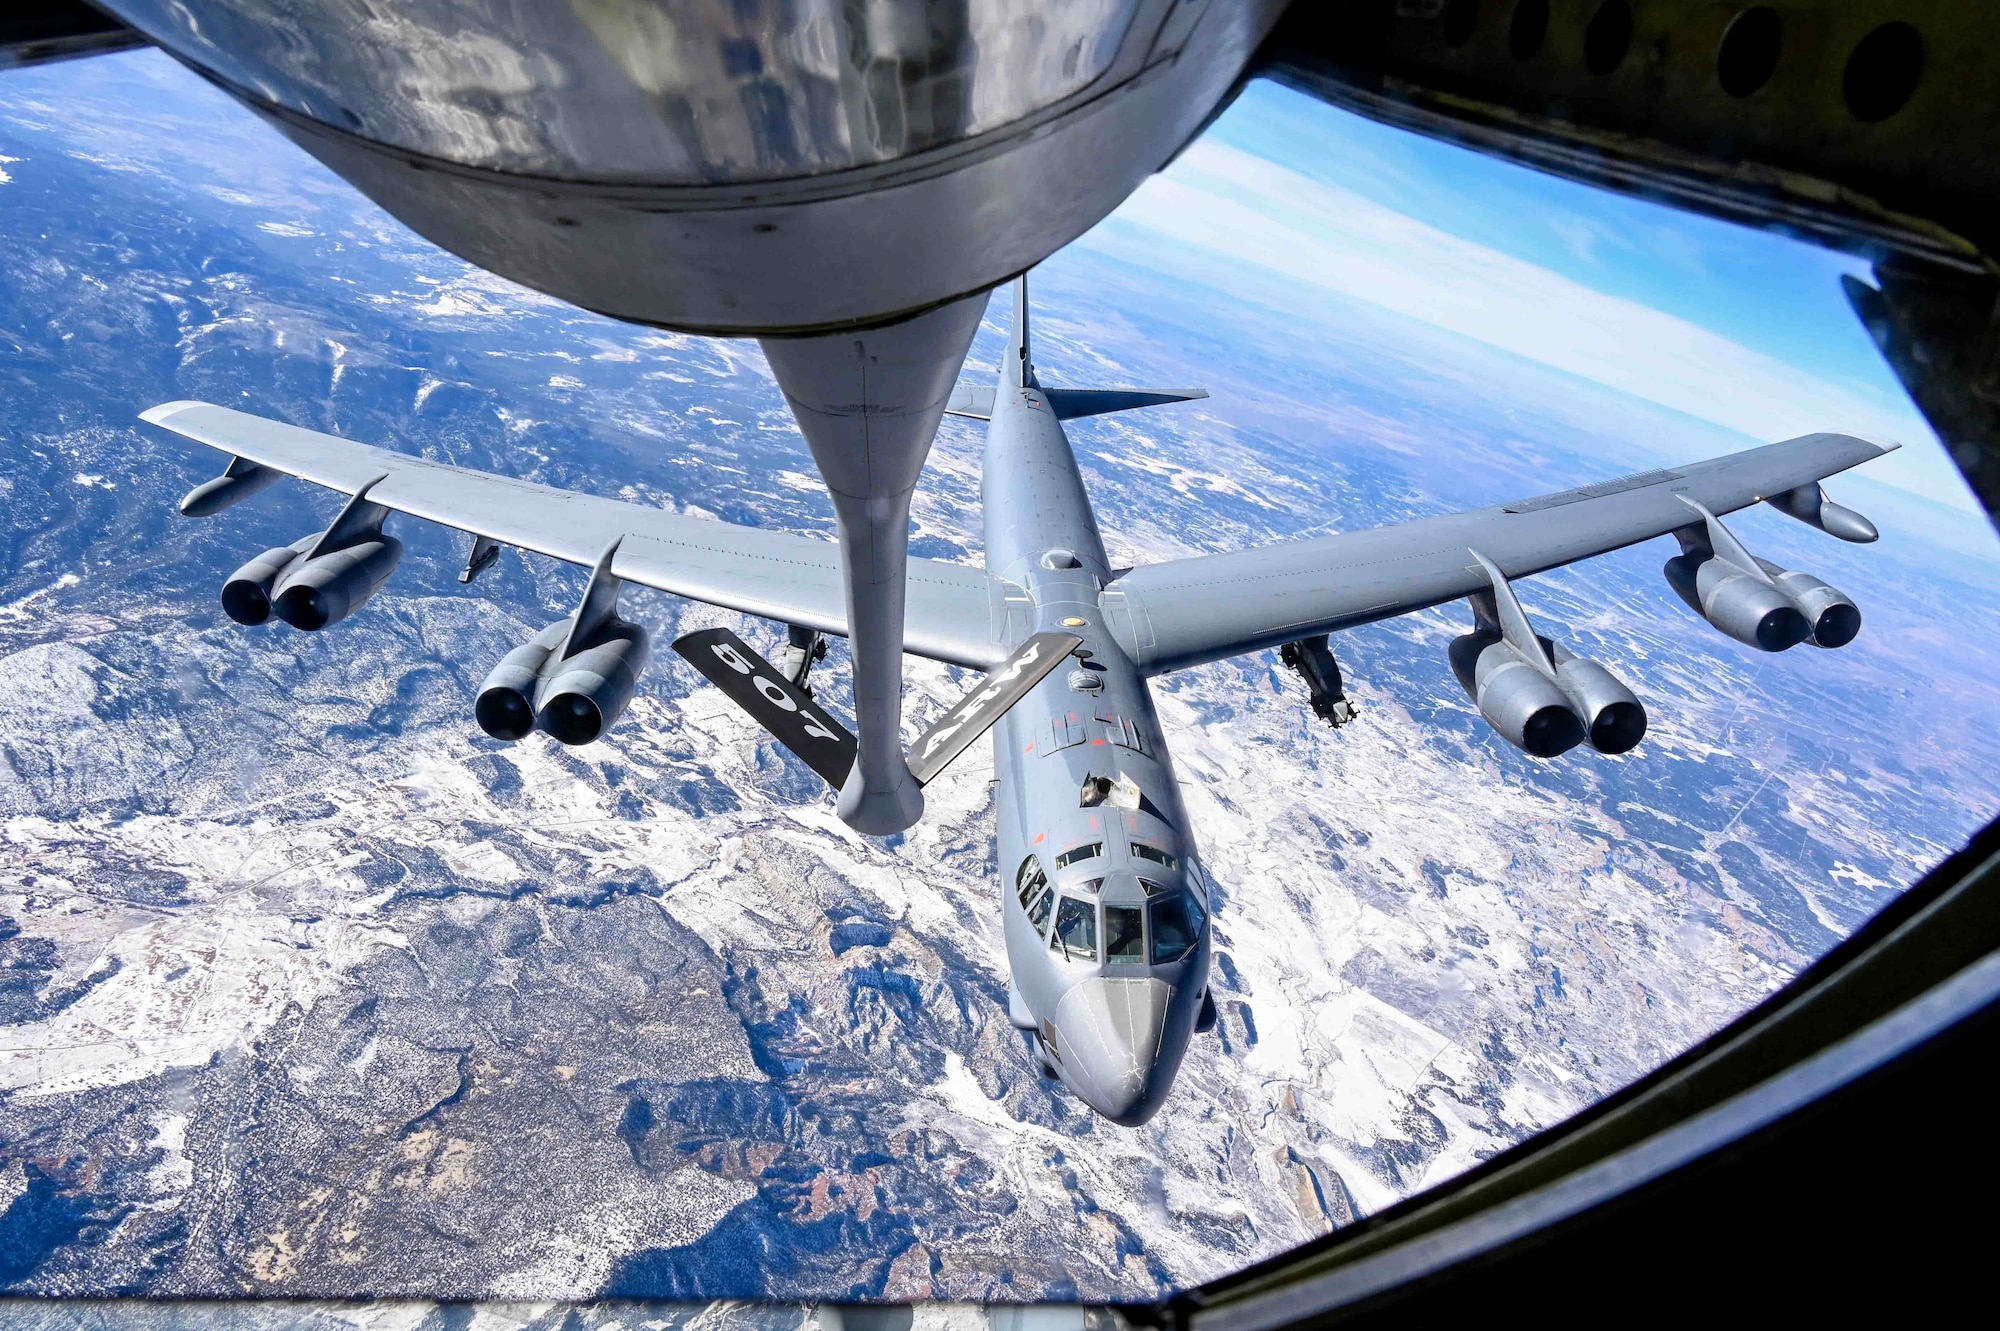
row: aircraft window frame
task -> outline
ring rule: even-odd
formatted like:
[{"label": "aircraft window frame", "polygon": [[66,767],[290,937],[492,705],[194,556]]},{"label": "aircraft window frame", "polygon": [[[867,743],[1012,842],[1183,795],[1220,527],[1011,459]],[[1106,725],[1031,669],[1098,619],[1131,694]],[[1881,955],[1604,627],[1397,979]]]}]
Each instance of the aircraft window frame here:
[{"label": "aircraft window frame", "polygon": [[1210,900],[1213,889],[1213,880],[1209,873],[1194,856],[1186,856],[1185,876],[1190,885],[1194,887],[1199,902],[1206,908]]},{"label": "aircraft window frame", "polygon": [[1055,867],[1058,871],[1071,865],[1104,856],[1105,843],[1101,841],[1079,844],[1057,855],[1054,862]]},{"label": "aircraft window frame", "polygon": [[[1050,949],[1060,952],[1066,961],[1097,962],[1098,910],[1094,901],[1064,893],[1055,914],[1055,921],[1050,930]],[[1072,906],[1076,907],[1077,913],[1087,931],[1087,936],[1081,944],[1062,937],[1063,920],[1070,915]]]},{"label": "aircraft window frame", "polygon": [[1048,935],[1048,923],[1053,914],[1053,907],[1059,892],[1044,885],[1044,889],[1035,896],[1031,904],[1025,908],[1027,920],[1040,938],[1046,939]]},{"label": "aircraft window frame", "polygon": [[[1103,907],[1104,927],[1104,957],[1107,964],[1143,966],[1147,965],[1148,945],[1145,924],[1146,910],[1144,906],[1107,904]],[[1129,954],[1114,953],[1113,914],[1131,917],[1131,932],[1129,939],[1133,949]],[[1122,944],[1128,940],[1122,937],[1118,940]]]},{"label": "aircraft window frame", "polygon": [[1145,898],[1150,899],[1169,893],[1174,890],[1172,886],[1140,875],[1138,881]]},{"label": "aircraft window frame", "polygon": [[1073,890],[1088,893],[1096,897],[1101,891],[1106,880],[1100,876],[1076,881],[1070,885]]},{"label": "aircraft window frame", "polygon": [[1017,872],[1017,895],[1021,905],[1025,909],[1040,886],[1046,885],[1047,877],[1040,865],[1038,857],[1032,853],[1026,856]]},{"label": "aircraft window frame", "polygon": [[[1202,929],[1206,921],[1206,912],[1191,893],[1181,892],[1152,899],[1146,903],[1147,951],[1148,964],[1155,967],[1178,963],[1190,955],[1199,944]],[[1160,942],[1161,932],[1155,925],[1156,912],[1162,913],[1177,906],[1188,912],[1185,922],[1188,928],[1186,945],[1170,955],[1162,955]]]},{"label": "aircraft window frame", "polygon": [[1169,871],[1176,871],[1179,866],[1178,858],[1169,852],[1144,842],[1132,841],[1130,845],[1130,852],[1133,857],[1160,865]]}]

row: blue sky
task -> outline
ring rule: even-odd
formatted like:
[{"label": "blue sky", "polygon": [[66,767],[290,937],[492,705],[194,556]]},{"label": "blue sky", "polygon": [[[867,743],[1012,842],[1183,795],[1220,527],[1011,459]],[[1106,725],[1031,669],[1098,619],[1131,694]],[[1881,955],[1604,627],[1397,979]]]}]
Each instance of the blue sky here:
[{"label": "blue sky", "polygon": [[1971,513],[1977,504],[1844,301],[1841,273],[1868,274],[1864,261],[1797,241],[1593,189],[1367,121],[1261,80],[1166,173],[1153,179],[1086,243],[1125,249],[1142,232],[1307,286],[1362,300],[1764,441],[1827,428],[1898,439],[1909,447],[1871,467],[1874,481]]}]

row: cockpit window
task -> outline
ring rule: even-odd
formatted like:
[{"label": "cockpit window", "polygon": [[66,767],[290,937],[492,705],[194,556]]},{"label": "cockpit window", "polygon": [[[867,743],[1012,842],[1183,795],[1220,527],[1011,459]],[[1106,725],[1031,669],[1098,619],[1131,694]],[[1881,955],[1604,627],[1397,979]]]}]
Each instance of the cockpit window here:
[{"label": "cockpit window", "polygon": [[1105,846],[1101,843],[1089,843],[1066,850],[1056,858],[1055,864],[1058,869],[1077,863],[1101,856]]},{"label": "cockpit window", "polygon": [[1047,881],[1036,856],[1031,854],[1024,859],[1017,873],[1017,890],[1020,902],[1026,908],[1037,890]]},{"label": "cockpit window", "polygon": [[1142,877],[1138,881],[1145,896],[1150,898],[1172,890],[1167,886]]},{"label": "cockpit window", "polygon": [[1159,864],[1169,870],[1174,870],[1178,865],[1174,856],[1153,846],[1138,842],[1131,842],[1130,847],[1131,854],[1135,857]]},{"label": "cockpit window", "polygon": [[1192,896],[1182,893],[1156,899],[1148,903],[1151,931],[1151,965],[1162,965],[1181,960],[1196,944],[1203,919],[1203,912]]},{"label": "cockpit window", "polygon": [[1096,960],[1096,911],[1093,904],[1073,897],[1063,896],[1057,915],[1052,946],[1062,952],[1068,960]]},{"label": "cockpit window", "polygon": [[1142,911],[1137,907],[1106,906],[1105,911],[1105,941],[1107,962],[1144,964],[1145,954],[1142,932]]},{"label": "cockpit window", "polygon": [[1027,915],[1028,920],[1039,936],[1046,936],[1046,926],[1057,895],[1053,890],[1042,892],[1028,908]]}]

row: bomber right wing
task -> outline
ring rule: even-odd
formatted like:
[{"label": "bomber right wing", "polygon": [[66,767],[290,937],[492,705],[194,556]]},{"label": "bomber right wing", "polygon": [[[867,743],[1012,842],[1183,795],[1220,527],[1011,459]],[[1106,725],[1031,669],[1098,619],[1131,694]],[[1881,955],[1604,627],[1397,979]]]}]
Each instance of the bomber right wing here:
[{"label": "bomber right wing", "polygon": [[[1718,515],[1782,497],[1896,448],[1851,435],[1820,433],[1678,468],[1663,469],[1521,501],[1370,530],[1141,566],[1112,582],[1103,593],[1107,619],[1133,660],[1148,674],[1157,674],[1393,617],[1471,595],[1493,586],[1475,551],[1507,578],[1519,578],[1689,527],[1704,520],[1699,508]],[[1873,539],[1864,522],[1848,534],[1848,539]]]}]

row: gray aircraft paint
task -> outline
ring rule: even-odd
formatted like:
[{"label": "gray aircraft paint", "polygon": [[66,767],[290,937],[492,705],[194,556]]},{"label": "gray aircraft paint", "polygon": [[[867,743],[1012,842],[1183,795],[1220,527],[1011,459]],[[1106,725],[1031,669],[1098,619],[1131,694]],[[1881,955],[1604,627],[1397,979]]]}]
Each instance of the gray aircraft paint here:
[{"label": "gray aircraft paint", "polygon": [[[1017,287],[1015,327],[994,393],[984,459],[982,497],[989,572],[1026,593],[1009,615],[1009,632],[1075,633],[1096,669],[1057,670],[1017,704],[995,727],[996,817],[1005,937],[1012,980],[1010,1018],[1029,1029],[1045,1065],[1105,1117],[1126,1125],[1144,1122],[1162,1105],[1194,1031],[1207,979],[1210,953],[1207,894],[1195,871],[1192,837],[1149,690],[1123,645],[1106,626],[1101,593],[1112,577],[1097,524],[1065,433],[1037,380],[1029,357],[1024,283]],[[1202,908],[1195,946],[1166,965],[1108,959],[1108,911],[1149,908],[1140,875],[1158,885],[1153,902],[1189,892]],[[1094,957],[1070,955],[1055,935],[1065,901],[1080,903],[1094,918]],[[1022,901],[1020,873],[1033,855],[1055,899],[1038,929],[1028,915],[1039,894]],[[1086,783],[1094,779],[1137,785],[1143,807],[1082,803]],[[1173,867],[1134,856],[1134,845],[1151,846],[1174,861]],[[1093,844],[1102,852],[1059,867],[1057,858]]]},{"label": "gray aircraft paint", "polygon": [[[943,389],[926,378],[926,409],[989,418],[983,485],[988,567],[909,559],[903,651],[990,671],[1041,631],[1080,638],[1075,665],[1043,677],[994,726],[1003,921],[1012,974],[1009,1019],[1032,1035],[1044,1064],[1098,1111],[1123,1124],[1144,1121],[1166,1096],[1202,1011],[1210,955],[1209,892],[1146,681],[1159,673],[1496,590],[1495,575],[1513,579],[1702,523],[1761,501],[1850,542],[1874,539],[1866,520],[1826,500],[1818,481],[1896,447],[1847,435],[1820,434],[1523,501],[1366,531],[1153,564],[1114,578],[1061,419],[1200,396],[1197,392],[1045,389],[1032,369],[1023,283],[998,385]],[[152,407],[143,420],[231,455],[227,471],[183,501],[190,517],[218,512],[264,488],[267,470],[300,477],[377,507],[457,527],[484,541],[512,545],[675,594],[833,634],[849,632],[840,544],[665,513],[644,505],[577,494],[410,457],[200,402]],[[1153,966],[1154,911],[1177,899],[1201,906],[1187,952]],[[1105,955],[1113,912],[1139,911],[1138,956],[1119,960]],[[1093,957],[1080,957],[1056,934],[1066,900],[1093,923]],[[1037,924],[1017,889],[1030,855],[1047,881],[1048,917]],[[1800,577],[1754,560],[1774,584]],[[1081,845],[1098,850],[1062,864]]]}]

